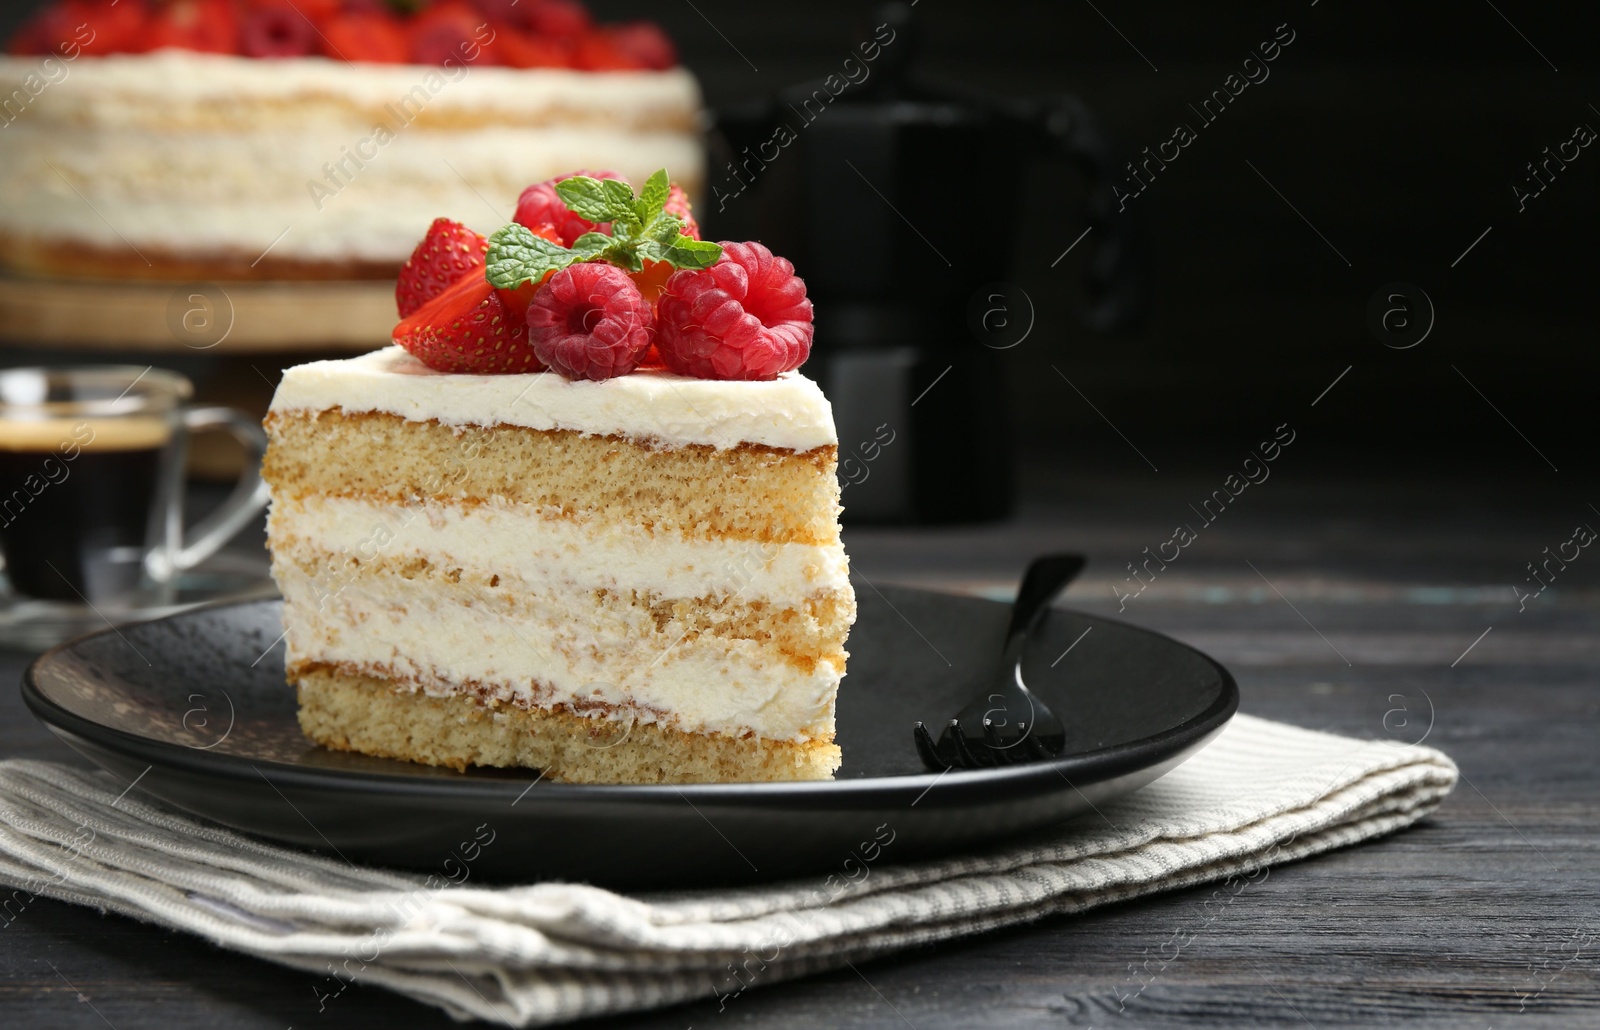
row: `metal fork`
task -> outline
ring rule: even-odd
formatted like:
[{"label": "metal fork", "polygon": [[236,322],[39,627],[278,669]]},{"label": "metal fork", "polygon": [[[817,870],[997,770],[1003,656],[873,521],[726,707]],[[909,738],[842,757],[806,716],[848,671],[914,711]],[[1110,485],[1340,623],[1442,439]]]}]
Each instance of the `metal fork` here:
[{"label": "metal fork", "polygon": [[1087,563],[1081,555],[1055,554],[1037,557],[1028,567],[1014,603],[998,674],[990,688],[963,707],[944,728],[936,744],[924,723],[916,721],[913,735],[921,758],[931,770],[992,768],[1057,757],[1065,743],[1065,730],[1059,718],[1027,688],[1022,679],[1022,656],[1026,640],[1056,597]]}]

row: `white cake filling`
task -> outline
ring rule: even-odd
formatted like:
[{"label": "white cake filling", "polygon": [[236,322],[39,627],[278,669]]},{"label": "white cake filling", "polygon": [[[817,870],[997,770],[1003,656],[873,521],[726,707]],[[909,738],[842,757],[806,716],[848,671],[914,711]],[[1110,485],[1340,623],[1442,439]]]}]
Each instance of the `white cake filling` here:
[{"label": "white cake filling", "polygon": [[685,641],[662,647],[594,619],[590,613],[554,603],[530,614],[540,598],[523,594],[516,609],[487,596],[470,605],[424,590],[407,580],[360,579],[334,592],[293,567],[277,572],[280,590],[301,616],[289,621],[286,645],[291,661],[308,655],[328,664],[348,663],[357,671],[383,675],[443,697],[460,692],[462,684],[472,684],[501,699],[536,706],[562,705],[600,717],[664,724],[689,732],[710,732],[799,742],[834,731],[834,700],[842,673],[825,659],[808,670],[774,658],[766,647],[754,641]]},{"label": "white cake filling", "polygon": [[658,371],[641,371],[602,382],[570,381],[554,373],[478,376],[435,372],[397,346],[350,359],[314,362],[287,369],[272,402],[271,411],[342,409],[348,413],[380,412],[453,426],[511,425],[540,430],[569,430],[588,435],[620,436],[669,446],[706,445],[725,450],[746,442],[802,452],[838,443],[830,404],[815,382],[794,371],[770,381],[738,382],[704,380]]},{"label": "white cake filling", "polygon": [[746,602],[762,601],[795,608],[821,593],[850,590],[848,563],[841,545],[781,544],[739,539],[689,540],[678,534],[600,520],[584,522],[548,517],[529,507],[493,502],[468,506],[430,501],[411,504],[376,504],[366,500],[315,495],[274,500],[271,518],[275,551],[283,558],[312,561],[311,550],[363,560],[424,557],[435,564],[513,576],[530,585],[647,592],[666,598],[733,597]]}]

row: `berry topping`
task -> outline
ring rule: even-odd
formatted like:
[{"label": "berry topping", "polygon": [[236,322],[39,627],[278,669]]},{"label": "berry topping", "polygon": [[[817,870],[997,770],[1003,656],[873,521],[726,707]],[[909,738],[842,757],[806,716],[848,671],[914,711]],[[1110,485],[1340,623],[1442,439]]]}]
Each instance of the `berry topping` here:
[{"label": "berry topping", "polygon": [[620,173],[608,170],[596,171],[583,170],[542,182],[526,188],[519,198],[513,221],[532,229],[542,225],[554,226],[559,235],[559,243],[569,248],[581,235],[603,228],[595,223],[579,216],[569,209],[557,192],[556,185],[565,180],[580,176],[601,180],[613,180],[626,181]]},{"label": "berry topping", "polygon": [[[400,273],[395,296],[402,318],[392,339],[436,370],[484,374],[521,372],[548,367],[571,379],[602,380],[628,374],[642,366],[679,370],[702,363],[712,378],[768,378],[800,364],[810,351],[811,307],[791,265],[757,244],[738,244],[736,256],[727,259],[722,245],[699,239],[686,194],[661,169],[650,176],[639,193],[616,173],[572,174],[528,188],[518,206],[518,221],[503,226],[486,240],[457,222],[438,218]],[[699,306],[711,311],[712,320],[682,321],[682,361],[656,345],[657,299],[665,302],[677,283],[683,310],[699,319]],[[706,273],[704,282],[681,279],[685,271]]]},{"label": "berry topping", "polygon": [[503,65],[518,68],[560,67],[593,70],[650,70],[672,68],[678,59],[672,41],[651,21],[597,26],[581,0],[53,0],[22,22],[5,46],[11,54],[81,56],[144,52],[168,48],[261,58],[282,58],[316,54],[351,62]]},{"label": "berry topping", "polygon": [[[597,178],[579,173],[528,188],[518,206],[518,221],[500,228],[490,238],[487,276],[498,289],[511,289],[529,281],[541,280],[547,273],[584,261],[603,260],[630,272],[642,272],[647,262],[665,262],[676,268],[706,268],[722,254],[720,246],[684,235],[685,220],[666,209],[673,196],[671,183],[664,168],[651,175],[638,195],[622,178]],[[566,245],[535,236],[527,224],[543,224],[548,216],[563,220],[553,223]],[[592,227],[573,237],[575,222]],[[680,196],[680,206],[687,211],[687,201]]]},{"label": "berry topping", "polygon": [[722,243],[722,259],[707,269],[681,269],[670,278],[657,304],[657,347],[667,368],[676,373],[708,379],[741,380],[769,379],[801,365],[809,355],[814,332],[812,310],[803,281],[795,274],[793,265],[758,243]]},{"label": "berry topping", "polygon": [[445,218],[439,218],[433,222],[424,238],[401,269],[396,288],[396,300],[400,317],[406,318],[471,273],[482,271],[485,266],[486,238],[461,224]]},{"label": "berry topping", "polygon": [[544,368],[528,343],[528,333],[521,323],[513,319],[487,280],[478,275],[467,275],[401,322],[394,328],[392,340],[434,370],[450,373],[503,374],[540,371]]},{"label": "berry topping", "polygon": [[310,54],[318,49],[320,42],[316,29],[308,18],[286,0],[281,2],[258,4],[245,12],[240,22],[240,49],[246,56],[258,58],[298,57]]},{"label": "berry topping", "polygon": [[327,57],[354,62],[379,63],[405,63],[409,58],[409,40],[397,20],[386,12],[376,11],[353,11],[334,17],[321,27],[323,51]]},{"label": "berry topping", "polygon": [[544,286],[539,288],[527,310],[528,333],[534,353],[550,368],[571,379],[603,380],[627,374],[636,369],[651,346],[651,308],[627,274],[616,266],[598,262],[575,264],[555,272]]}]

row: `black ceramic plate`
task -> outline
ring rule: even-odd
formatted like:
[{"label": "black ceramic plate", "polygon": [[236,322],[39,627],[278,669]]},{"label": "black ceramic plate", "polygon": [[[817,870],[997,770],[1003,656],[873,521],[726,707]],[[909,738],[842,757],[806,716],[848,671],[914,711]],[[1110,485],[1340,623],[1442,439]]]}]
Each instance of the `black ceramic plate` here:
[{"label": "black ceramic plate", "polygon": [[831,871],[851,875],[861,861],[901,862],[974,847],[1062,820],[1151,781],[1201,748],[1235,712],[1238,696],[1232,676],[1211,659],[1164,636],[1105,619],[1054,608],[1029,643],[1024,680],[1063,718],[1068,746],[1058,760],[1002,769],[929,774],[917,759],[912,722],[943,723],[986,683],[999,652],[1010,608],[1005,603],[905,589],[862,592],[836,719],[845,762],[837,780],[805,783],[659,786],[590,786],[540,782],[527,770],[471,769],[465,773],[320,749],[298,731],[293,692],[283,679],[279,602],[261,601],[203,609],[70,642],[42,655],[28,671],[22,688],[30,709],[69,745],[124,780],[172,804],[251,834],[375,864],[502,881],[567,878],[632,889],[736,883]]}]

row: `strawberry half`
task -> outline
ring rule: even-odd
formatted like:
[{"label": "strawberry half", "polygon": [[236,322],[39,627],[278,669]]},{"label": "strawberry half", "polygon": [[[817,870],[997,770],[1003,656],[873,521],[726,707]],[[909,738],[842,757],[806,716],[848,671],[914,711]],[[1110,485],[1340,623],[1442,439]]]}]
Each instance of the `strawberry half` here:
[{"label": "strawberry half", "polygon": [[400,271],[396,288],[396,298],[399,315],[403,320],[444,292],[470,273],[482,273],[485,267],[485,259],[488,243],[485,237],[450,219],[438,218],[431,225],[425,236]]},{"label": "strawberry half", "polygon": [[398,324],[392,334],[393,341],[437,372],[487,375],[543,371],[544,367],[530,346],[525,320],[512,316],[484,276],[475,274],[462,277],[458,282]]}]

